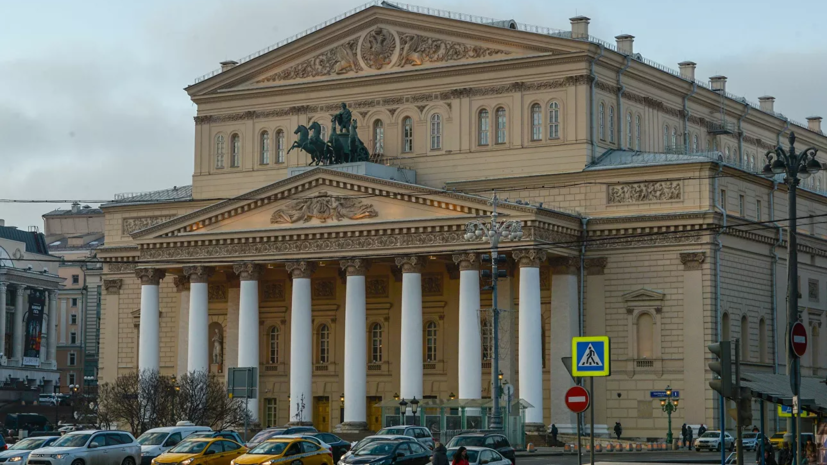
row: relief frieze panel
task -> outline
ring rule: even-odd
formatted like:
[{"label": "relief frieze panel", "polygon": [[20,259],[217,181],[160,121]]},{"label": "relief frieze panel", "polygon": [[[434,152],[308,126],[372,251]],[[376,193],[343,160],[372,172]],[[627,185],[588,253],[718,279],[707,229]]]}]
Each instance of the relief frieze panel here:
[{"label": "relief frieze panel", "polygon": [[358,38],[354,38],[323,53],[303,61],[297,64],[265,77],[256,81],[257,84],[311,78],[323,76],[347,74],[353,72],[357,72],[363,70],[357,58]]},{"label": "relief frieze panel", "polygon": [[227,284],[208,284],[208,301],[213,302],[220,302],[227,301]]},{"label": "relief frieze panel", "polygon": [[680,182],[676,181],[659,181],[657,182],[649,182],[617,185],[609,186],[608,191],[608,204],[625,204],[655,202],[682,200],[682,186]]},{"label": "relief frieze panel", "polygon": [[312,281],[312,299],[325,300],[336,300],[336,289],[337,287],[335,278],[314,278]]},{"label": "relief frieze panel", "polygon": [[306,223],[315,219],[325,224],[328,220],[339,221],[346,219],[357,220],[378,217],[376,209],[370,204],[366,204],[360,200],[336,196],[330,196],[326,191],[322,191],[310,198],[292,201],[284,207],[273,212],[270,220],[271,224],[290,224],[299,222]]},{"label": "relief frieze panel", "polygon": [[276,280],[274,281],[263,281],[261,284],[261,297],[263,302],[280,302],[285,301],[285,284],[284,280]]},{"label": "relief frieze panel", "polygon": [[129,235],[133,232],[151,227],[174,218],[173,214],[163,216],[138,217],[124,218],[122,221],[122,235]]},{"label": "relief frieze panel", "polygon": [[368,276],[366,279],[366,298],[385,298],[389,297],[389,280],[387,276]]}]

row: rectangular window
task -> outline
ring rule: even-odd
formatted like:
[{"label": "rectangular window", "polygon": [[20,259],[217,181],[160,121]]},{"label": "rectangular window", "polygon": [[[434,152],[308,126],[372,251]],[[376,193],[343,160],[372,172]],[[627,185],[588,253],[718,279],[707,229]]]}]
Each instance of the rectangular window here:
[{"label": "rectangular window", "polygon": [[[69,352],[68,357],[68,365],[71,366],[75,366],[76,364],[76,353],[74,352]],[[69,384],[73,384],[75,383],[71,383]]]},{"label": "rectangular window", "polygon": [[720,195],[720,204],[721,208],[725,211],[727,211],[726,192],[726,190],[722,189],[721,188]]},{"label": "rectangular window", "polygon": [[74,314],[74,313],[70,315],[70,324],[75,325],[77,324],[77,314]]},{"label": "rectangular window", "polygon": [[76,298],[72,298],[71,301],[71,307],[76,308],[78,305],[78,299]]},{"label": "rectangular window", "polygon": [[69,375],[68,379],[69,385],[75,385],[76,383],[76,375],[74,372],[70,372]]},{"label": "rectangular window", "polygon": [[72,284],[79,284],[79,275],[73,274],[72,277]]},{"label": "rectangular window", "polygon": [[272,427],[277,425],[277,398],[265,398],[265,427]]},{"label": "rectangular window", "polygon": [[77,334],[75,331],[71,331],[70,334],[70,344],[77,344]]},{"label": "rectangular window", "polygon": [[739,195],[739,216],[744,217],[745,217],[745,196],[743,195]]},{"label": "rectangular window", "polygon": [[759,222],[763,221],[762,220],[762,203],[759,199],[756,202],[756,220]]}]

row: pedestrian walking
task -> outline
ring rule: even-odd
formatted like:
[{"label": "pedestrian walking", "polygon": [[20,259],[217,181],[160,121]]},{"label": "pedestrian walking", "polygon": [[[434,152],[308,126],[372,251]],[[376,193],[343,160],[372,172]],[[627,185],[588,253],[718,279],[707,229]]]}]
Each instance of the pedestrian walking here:
[{"label": "pedestrian walking", "polygon": [[619,441],[622,433],[622,427],[620,422],[616,422],[614,427],[613,429],[616,436]]},{"label": "pedestrian walking", "polygon": [[447,449],[443,444],[439,443],[435,447],[431,462],[434,465],[449,465],[449,461],[447,457]]},{"label": "pedestrian walking", "polygon": [[469,465],[469,462],[467,454],[467,449],[464,447],[460,447],[454,455],[452,461],[452,465]]},{"label": "pedestrian walking", "polygon": [[693,437],[693,431],[691,426],[687,426],[687,438],[688,448],[691,452],[692,449]]},{"label": "pedestrian walking", "polygon": [[817,464],[817,449],[816,445],[810,437],[806,443],[804,448],[805,456],[808,464]]},{"label": "pedestrian walking", "polygon": [[556,446],[558,442],[558,439],[557,439],[559,431],[555,424],[552,424],[551,427],[550,431],[552,438],[552,446]]},{"label": "pedestrian walking", "polygon": [[789,442],[784,442],[782,447],[779,453],[778,461],[778,465],[791,465],[792,461],[792,455]]},{"label": "pedestrian walking", "polygon": [[681,432],[682,446],[680,447],[686,447],[687,439],[687,427],[686,423],[684,423],[681,428]]},{"label": "pedestrian walking", "polygon": [[704,424],[701,424],[698,431],[698,437],[701,437],[707,430],[707,429]]}]

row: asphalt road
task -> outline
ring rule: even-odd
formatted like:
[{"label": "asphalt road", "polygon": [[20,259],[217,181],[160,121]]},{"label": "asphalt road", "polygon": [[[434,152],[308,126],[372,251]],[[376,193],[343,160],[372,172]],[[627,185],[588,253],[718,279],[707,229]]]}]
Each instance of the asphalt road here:
[{"label": "asphalt road", "polygon": [[[615,463],[680,464],[705,464],[720,463],[720,453],[714,452],[694,452],[681,451],[679,452],[601,453],[595,455],[595,464]],[[562,465],[578,465],[577,455],[560,455],[558,456],[539,456],[535,457],[527,456],[520,456],[517,461],[519,465],[543,465],[547,464]],[[750,463],[754,457],[754,452],[747,452],[745,463]],[[589,454],[583,454],[582,465],[589,465]]]}]

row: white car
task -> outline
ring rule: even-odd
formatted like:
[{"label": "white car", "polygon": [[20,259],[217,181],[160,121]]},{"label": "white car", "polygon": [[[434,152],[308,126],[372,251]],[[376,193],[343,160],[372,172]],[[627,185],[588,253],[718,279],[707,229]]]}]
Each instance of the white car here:
[{"label": "white car", "polygon": [[137,465],[141,457],[141,447],[130,433],[119,431],[86,430],[68,433],[47,447],[39,449],[31,453],[27,465],[97,465],[101,464],[124,465]]},{"label": "white car", "polygon": [[162,454],[179,443],[190,435],[197,432],[211,432],[210,427],[200,426],[196,426],[187,422],[179,422],[178,425],[171,427],[163,427],[151,429],[142,434],[137,440],[141,447],[141,465],[150,465],[152,459]]},{"label": "white car", "polygon": [[744,432],[742,436],[742,443],[743,441],[744,450],[750,451],[754,451],[760,444],[761,433],[753,432]]},{"label": "white car", "polygon": [[59,434],[54,436],[41,436],[24,439],[10,446],[8,450],[0,452],[0,463],[8,463],[11,465],[25,465],[28,458],[32,451],[40,448],[47,447],[60,438]]},{"label": "white car", "polygon": [[[489,448],[472,446],[466,448],[469,465],[512,465],[511,461],[503,456],[497,451]],[[452,461],[454,455],[460,448],[452,448],[447,450],[447,456],[449,461]]]},{"label": "white car", "polygon": [[[721,451],[720,440],[721,431],[707,431],[695,441],[694,446],[696,451],[705,450],[712,450]],[[725,433],[725,448],[728,450],[734,450],[735,440],[729,433]]]}]

